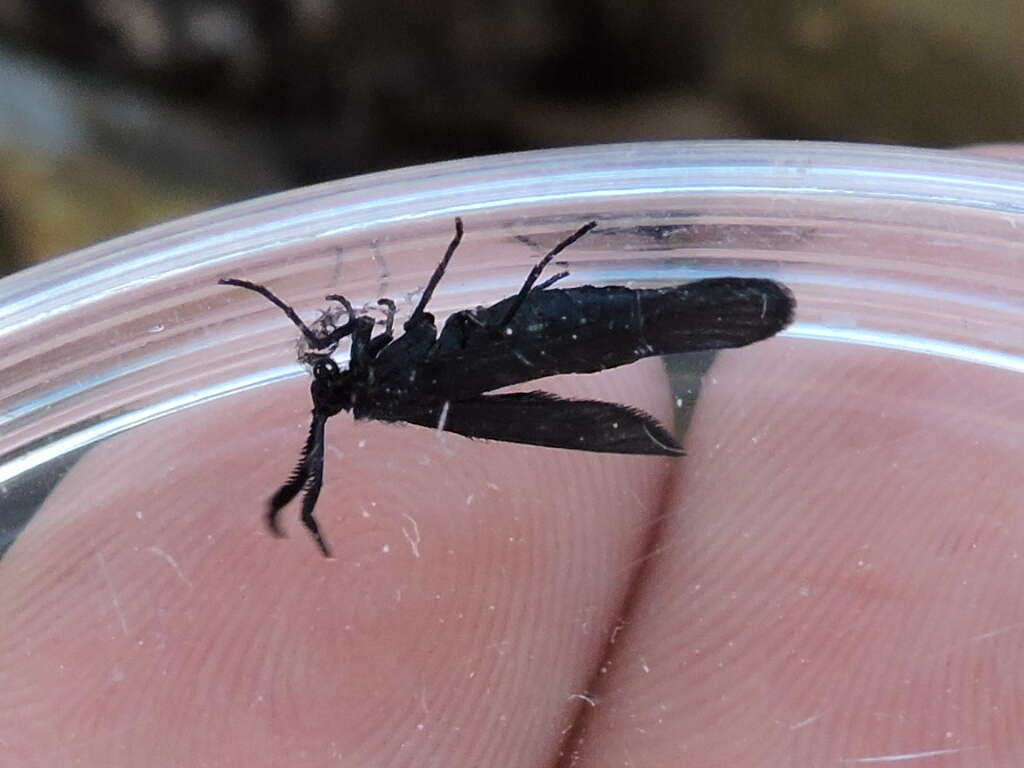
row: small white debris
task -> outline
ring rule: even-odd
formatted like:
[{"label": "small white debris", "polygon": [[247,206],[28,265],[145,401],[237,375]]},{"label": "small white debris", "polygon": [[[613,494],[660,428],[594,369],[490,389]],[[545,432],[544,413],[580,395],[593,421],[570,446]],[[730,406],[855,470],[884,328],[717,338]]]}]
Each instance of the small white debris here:
[{"label": "small white debris", "polygon": [[420,558],[419,545],[421,541],[420,532],[416,520],[406,513],[402,514],[410,523],[412,527],[412,534],[403,526],[401,530],[408,542],[413,553],[416,558]]}]

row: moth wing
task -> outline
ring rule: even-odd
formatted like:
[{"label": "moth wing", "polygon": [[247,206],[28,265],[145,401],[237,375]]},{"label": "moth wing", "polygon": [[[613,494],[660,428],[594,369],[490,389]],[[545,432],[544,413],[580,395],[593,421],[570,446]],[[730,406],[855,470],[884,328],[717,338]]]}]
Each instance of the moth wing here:
[{"label": "moth wing", "polygon": [[744,346],[774,335],[790,323],[796,302],[786,286],[770,280],[751,278],[711,278],[669,288],[636,290],[617,286],[543,290],[531,295],[504,333],[496,333],[489,324],[504,315],[509,299],[473,313],[475,322],[467,321],[466,312],[456,314],[446,325],[432,354],[417,371],[419,393],[459,400],[507,386],[558,374],[591,373],[632,363],[649,356]]},{"label": "moth wing", "polygon": [[557,448],[609,453],[677,456],[683,453],[677,439],[653,417],[635,408],[602,401],[565,399],[546,392],[529,392],[479,396],[459,401],[412,404],[368,417],[394,421],[404,421],[426,427],[437,428],[469,437]]}]

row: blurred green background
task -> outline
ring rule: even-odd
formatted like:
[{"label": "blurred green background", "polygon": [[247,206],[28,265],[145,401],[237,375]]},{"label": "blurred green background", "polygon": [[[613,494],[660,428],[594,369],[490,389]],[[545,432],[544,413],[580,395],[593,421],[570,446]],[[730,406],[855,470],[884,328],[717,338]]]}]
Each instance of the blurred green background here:
[{"label": "blurred green background", "polygon": [[795,138],[864,141],[937,146],[1024,139],[1024,4],[1017,0],[804,1],[522,0],[413,2],[409,0],[0,0],[0,272],[6,272],[143,226],[220,204],[309,183],[421,162],[522,149],[631,140],[715,138]]}]

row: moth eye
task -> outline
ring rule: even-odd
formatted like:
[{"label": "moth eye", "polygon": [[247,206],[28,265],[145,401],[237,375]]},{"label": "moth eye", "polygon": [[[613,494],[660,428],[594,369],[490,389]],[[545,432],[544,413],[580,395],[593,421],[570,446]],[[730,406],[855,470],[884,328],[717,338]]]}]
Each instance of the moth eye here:
[{"label": "moth eye", "polygon": [[327,358],[318,360],[314,365],[313,372],[315,377],[321,378],[325,376],[335,376],[339,374],[339,370],[336,363],[332,360]]}]

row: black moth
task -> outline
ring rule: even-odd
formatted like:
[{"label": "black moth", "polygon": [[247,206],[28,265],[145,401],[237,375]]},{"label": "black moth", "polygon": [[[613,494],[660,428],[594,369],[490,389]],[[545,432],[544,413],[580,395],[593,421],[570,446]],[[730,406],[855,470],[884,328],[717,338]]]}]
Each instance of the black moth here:
[{"label": "black moth", "polygon": [[[673,456],[683,453],[675,437],[652,417],[635,408],[608,402],[564,399],[542,391],[490,394],[493,390],[557,374],[598,372],[655,355],[739,347],[773,336],[790,323],[796,302],[786,286],[767,279],[729,277],[704,279],[668,288],[634,289],[622,286],[551,288],[569,272],[562,272],[538,284],[542,271],[556,255],[597,226],[591,221],[556,246],[533,267],[519,292],[492,305],[452,313],[439,334],[427,305],[463,236],[462,221],[456,217],[454,237],[397,338],[393,334],[395,303],[381,298],[387,317],[384,331],[373,337],[374,318],[356,314],[343,295],[326,296],[343,307],[348,320],[340,326],[313,330],[266,287],[239,279],[222,279],[218,282],[255,291],[279,307],[302,332],[311,351],[303,357],[312,367],[312,423],[296,470],[270,500],[267,523],[279,535],[278,512],[305,489],[301,518],[325,556],[331,555],[313,514],[323,480],[326,420],[342,411],[352,411],[354,418],[409,423],[449,431],[470,437],[584,451]],[[343,371],[329,355],[345,337],[352,337],[348,369]]]}]

